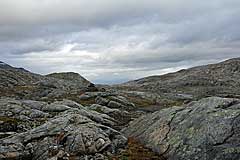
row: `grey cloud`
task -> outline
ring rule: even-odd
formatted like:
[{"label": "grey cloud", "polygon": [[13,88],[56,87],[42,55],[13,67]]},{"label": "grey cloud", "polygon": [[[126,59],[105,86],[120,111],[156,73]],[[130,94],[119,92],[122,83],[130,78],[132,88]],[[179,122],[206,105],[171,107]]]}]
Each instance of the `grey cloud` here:
[{"label": "grey cloud", "polygon": [[50,72],[69,71],[79,72],[94,82],[100,82],[115,83],[150,75],[171,72],[180,69],[202,64],[217,62],[228,58],[240,56],[239,50],[240,38],[239,28],[240,24],[240,20],[238,15],[240,15],[240,1],[232,0],[212,0],[209,2],[193,0],[170,0],[172,1],[144,0],[115,1],[109,0],[94,0],[90,2],[85,0],[58,0],[54,1],[44,0],[40,1],[36,0],[24,0],[20,1],[8,0],[2,0],[0,3],[0,59],[14,65],[22,67],[38,73],[46,74]]},{"label": "grey cloud", "polygon": [[179,13],[184,13],[185,17],[190,16],[199,12],[204,11],[204,7],[211,8],[217,8],[214,6],[208,5],[208,4],[190,0],[180,1],[174,0],[170,2],[166,1],[146,0],[139,1],[135,0],[126,1],[122,1],[102,0],[103,1],[94,0],[90,2],[83,0],[76,1],[74,0],[63,0],[49,1],[45,0],[41,1],[33,0],[24,0],[20,1],[8,0],[2,0],[1,3],[1,24],[40,24],[64,22],[73,22],[77,20],[79,21],[76,23],[87,24],[91,24],[95,22],[101,23],[101,21],[110,20],[117,18],[132,16],[140,17],[147,14],[151,14],[156,12],[161,14],[164,19],[176,19],[180,18]]}]

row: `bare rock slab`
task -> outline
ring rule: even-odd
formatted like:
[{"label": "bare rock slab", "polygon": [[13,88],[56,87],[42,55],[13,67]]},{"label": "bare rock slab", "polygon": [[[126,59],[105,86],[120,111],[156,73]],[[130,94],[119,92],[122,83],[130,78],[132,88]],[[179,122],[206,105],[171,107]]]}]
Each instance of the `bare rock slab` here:
[{"label": "bare rock slab", "polygon": [[225,98],[211,97],[212,98],[207,98],[191,103],[186,106],[176,107],[166,109],[143,116],[130,123],[130,125],[126,128],[123,131],[127,137],[134,137],[136,138],[147,147],[172,160],[179,159],[211,159],[220,160],[225,159],[232,160],[236,160],[240,159],[240,100],[236,99],[229,99]]}]

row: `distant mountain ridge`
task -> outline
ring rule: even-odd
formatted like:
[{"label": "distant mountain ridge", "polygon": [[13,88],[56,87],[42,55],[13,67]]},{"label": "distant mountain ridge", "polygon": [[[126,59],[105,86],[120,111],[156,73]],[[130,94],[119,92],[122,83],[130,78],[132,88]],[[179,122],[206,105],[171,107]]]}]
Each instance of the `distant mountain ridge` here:
[{"label": "distant mountain ridge", "polygon": [[117,86],[118,89],[132,91],[139,91],[155,93],[162,95],[165,94],[186,94],[198,98],[213,96],[231,97],[235,97],[240,95],[240,89],[239,91],[240,83],[240,58],[234,58],[215,64],[211,64],[203,66],[195,67],[188,69],[184,69],[177,72],[157,76],[153,76],[147,77],[132,81],[127,82]]}]

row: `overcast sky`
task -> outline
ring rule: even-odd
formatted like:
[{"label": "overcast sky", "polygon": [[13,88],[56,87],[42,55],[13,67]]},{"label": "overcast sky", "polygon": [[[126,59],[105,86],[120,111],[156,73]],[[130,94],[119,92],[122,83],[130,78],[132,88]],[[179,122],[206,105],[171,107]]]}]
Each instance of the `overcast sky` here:
[{"label": "overcast sky", "polygon": [[14,66],[23,67],[33,72],[44,74],[53,72],[72,71],[77,72],[96,83],[118,83],[146,76],[171,72],[181,69],[203,64],[219,62],[219,61],[234,57],[240,57],[240,0],[211,0],[207,1],[193,0],[0,0],[0,60],[10,64]]}]

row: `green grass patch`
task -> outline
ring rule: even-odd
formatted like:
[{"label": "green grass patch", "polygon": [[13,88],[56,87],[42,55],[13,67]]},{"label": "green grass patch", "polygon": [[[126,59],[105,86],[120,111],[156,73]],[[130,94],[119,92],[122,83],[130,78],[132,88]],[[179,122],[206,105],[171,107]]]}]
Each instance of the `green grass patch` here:
[{"label": "green grass patch", "polygon": [[154,105],[156,105],[156,102],[152,100],[145,99],[138,97],[128,97],[128,100],[135,104],[137,107],[146,107]]}]

